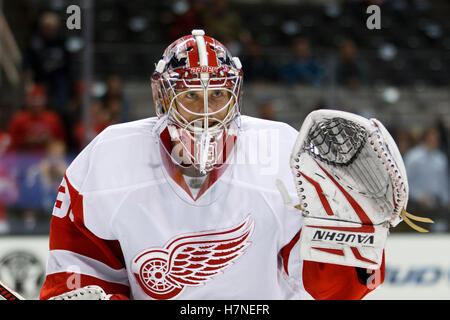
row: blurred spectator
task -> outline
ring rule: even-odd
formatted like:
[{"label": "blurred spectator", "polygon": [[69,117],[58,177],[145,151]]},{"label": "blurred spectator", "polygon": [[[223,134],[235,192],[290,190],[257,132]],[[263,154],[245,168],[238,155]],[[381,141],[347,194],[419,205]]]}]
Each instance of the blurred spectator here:
[{"label": "blurred spectator", "polygon": [[96,96],[93,83],[89,86],[83,80],[79,80],[81,81],[76,82],[72,88],[73,90],[67,109],[61,114],[66,130],[68,134],[67,144],[67,148],[69,153],[78,153],[80,150],[80,141],[80,137],[76,134],[77,127],[81,121],[86,121],[83,119],[84,107],[83,108],[84,100],[84,96],[86,93],[90,97]]},{"label": "blurred spectator", "polygon": [[8,133],[1,130],[0,131],[0,158],[8,148],[11,142],[11,139]]},{"label": "blurred spectator", "polygon": [[72,88],[72,92],[71,97],[69,101],[68,106],[60,115],[65,127],[67,135],[67,142],[66,146],[69,153],[74,153],[79,151],[77,139],[74,136],[75,127],[81,119],[82,113],[82,107],[83,93],[86,89],[86,85],[82,82],[76,82]]},{"label": "blurred spectator", "polygon": [[271,59],[265,55],[264,48],[256,39],[251,39],[247,44],[241,57],[242,59],[242,63],[245,75],[245,81],[252,82],[271,82],[275,81],[277,76]]},{"label": "blurred spectator", "polygon": [[448,122],[444,121],[444,117],[438,117],[438,121],[437,128],[439,132],[440,138],[440,147],[441,149],[447,157],[447,159],[450,163],[450,146],[449,135]]},{"label": "blurred spectator", "polygon": [[2,162],[2,156],[7,149],[10,142],[10,138],[8,134],[0,130],[0,234],[8,233],[10,229],[7,213],[6,209],[8,204],[12,203],[17,200],[19,193],[17,184],[16,180],[8,166]]},{"label": "blurred spectator", "polygon": [[410,150],[413,145],[414,142],[412,138],[411,134],[408,130],[402,129],[391,129],[392,135],[397,145],[402,156],[404,157],[409,150]]},{"label": "blurred spectator", "polygon": [[45,155],[37,162],[29,167],[27,170],[26,183],[29,189],[33,190],[34,193],[39,195],[39,202],[36,206],[47,213],[51,214],[59,186],[64,175],[65,171],[68,166],[68,162],[66,158],[66,145],[60,141],[56,140],[53,140],[48,142]]},{"label": "blurred spectator", "polygon": [[55,112],[46,109],[47,103],[47,95],[45,90],[42,86],[34,85],[26,91],[26,108],[14,114],[9,125],[9,133],[11,137],[11,144],[10,149],[16,151],[24,151],[44,153],[47,143],[51,140],[58,140],[65,141],[66,135],[63,124],[59,116]]},{"label": "blurred spectator", "polygon": [[78,122],[74,128],[73,136],[74,136],[78,150],[81,151],[84,146],[93,139],[101,132],[112,123],[111,120],[111,115],[107,109],[104,106],[101,100],[94,100],[91,104],[91,128],[86,128],[84,123],[82,119]]},{"label": "blurred spectator", "polygon": [[129,121],[129,105],[128,101],[125,97],[123,91],[123,86],[122,81],[120,77],[116,75],[110,75],[107,80],[107,86],[106,91],[102,98],[103,103],[105,108],[109,110],[113,118],[112,120],[116,123]]},{"label": "blurred spectator", "polygon": [[308,39],[304,37],[298,37],[293,40],[291,47],[291,58],[287,63],[280,68],[280,80],[287,84],[292,85],[298,84],[320,86],[323,74],[323,69],[318,62],[316,62],[312,55],[310,43]]},{"label": "blurred spectator", "polygon": [[[425,208],[432,209],[442,208],[439,214],[448,214],[450,202],[449,177],[449,166],[447,158],[443,152],[439,148],[439,131],[434,126],[426,130],[420,143],[405,155],[404,159],[408,177],[410,194],[410,198],[412,202],[416,202],[421,206]],[[449,219],[449,217],[439,217],[437,218]]]},{"label": "blurred spectator", "polygon": [[359,56],[358,49],[355,43],[351,39],[346,39],[340,44],[339,53],[339,58],[336,69],[336,75],[338,84],[350,88],[357,88],[358,86],[368,84],[368,74],[367,67],[363,60]]},{"label": "blurred spectator", "polygon": [[111,124],[115,124],[119,123],[124,122],[123,111],[123,105],[122,101],[116,98],[109,98],[105,103],[104,107],[105,109],[109,115],[109,123]]},{"label": "blurred spectator", "polygon": [[237,55],[241,49],[241,45],[246,43],[248,40],[248,32],[243,26],[239,14],[229,8],[229,0],[213,0],[211,6],[205,11],[204,18],[205,34],[219,40],[222,43],[235,55]]},{"label": "blurred spectator", "polygon": [[70,160],[66,156],[66,146],[62,141],[56,140],[49,140],[43,154],[19,154],[11,153],[6,156],[5,163],[10,171],[14,171],[14,177],[17,182],[18,198],[8,207],[8,220],[11,233],[47,233],[52,211],[59,186],[64,174]]},{"label": "blurred spectator", "polygon": [[276,115],[276,108],[274,104],[274,98],[271,96],[264,96],[260,98],[258,102],[257,109],[259,113],[259,117],[263,119],[272,120],[276,120],[277,116]]},{"label": "blurred spectator", "polygon": [[175,16],[168,30],[168,37],[171,42],[185,35],[190,34],[193,29],[204,29],[203,15],[205,8],[205,0],[191,0],[187,2],[188,7],[187,10],[180,14]]},{"label": "blurred spectator", "polygon": [[52,12],[45,12],[40,16],[38,30],[31,38],[24,54],[24,74],[26,86],[35,83],[42,83],[47,87],[52,107],[59,111],[64,110],[68,102],[70,83],[69,69],[70,63],[70,57],[65,45],[65,39],[60,31],[60,21],[58,15]]}]

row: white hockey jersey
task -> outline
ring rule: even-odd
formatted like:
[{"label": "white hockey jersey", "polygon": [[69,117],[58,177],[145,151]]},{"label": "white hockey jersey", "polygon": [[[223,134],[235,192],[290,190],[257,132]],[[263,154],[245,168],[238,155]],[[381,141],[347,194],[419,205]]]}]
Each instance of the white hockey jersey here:
[{"label": "white hockey jersey", "polygon": [[[341,295],[330,295],[328,290],[340,290],[335,280],[329,282],[328,277],[338,278],[343,287],[353,283],[358,294],[350,294],[349,298],[358,298],[367,292],[367,287],[360,285],[354,268],[308,262],[308,270],[304,270],[305,263],[299,259],[298,243],[302,222],[300,211],[285,207],[275,183],[276,179],[283,180],[294,202],[296,195],[289,166],[290,154],[298,132],[286,124],[243,116],[241,130],[229,164],[211,173],[199,188],[197,179],[185,179],[180,172],[165,156],[160,143],[158,118],[152,118],[110,126],[94,139],[78,156],[69,167],[61,184],[54,208],[50,236],[50,248],[45,282],[41,292],[41,300],[84,286],[95,284],[100,286],[108,293],[120,293],[132,299],[302,299],[309,297],[307,291],[316,298],[345,297]],[[335,289],[329,289],[325,283],[330,283]]]}]

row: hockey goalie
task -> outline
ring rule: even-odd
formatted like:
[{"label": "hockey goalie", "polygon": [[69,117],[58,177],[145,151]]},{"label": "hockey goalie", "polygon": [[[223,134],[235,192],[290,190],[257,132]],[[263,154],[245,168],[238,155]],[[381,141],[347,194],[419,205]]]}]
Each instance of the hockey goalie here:
[{"label": "hockey goalie", "polygon": [[336,110],[320,110],[309,114],[299,132],[286,124],[240,115],[243,74],[241,63],[218,41],[208,36],[201,30],[193,30],[192,34],[182,37],[169,46],[156,66],[151,81],[156,117],[110,126],[100,134],[80,153],[67,170],[59,190],[52,216],[46,277],[40,299],[272,299],[361,299],[383,282],[385,270],[384,250],[389,230],[403,220],[418,228],[409,219],[419,219],[405,212],[408,196],[408,183],[402,159],[394,141],[379,121]]}]

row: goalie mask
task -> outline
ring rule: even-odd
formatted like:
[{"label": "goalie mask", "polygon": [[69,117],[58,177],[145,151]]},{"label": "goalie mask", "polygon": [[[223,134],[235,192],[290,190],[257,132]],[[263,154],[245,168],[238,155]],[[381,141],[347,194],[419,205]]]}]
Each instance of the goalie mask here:
[{"label": "goalie mask", "polygon": [[158,117],[166,119],[168,132],[173,145],[182,147],[171,149],[170,155],[179,165],[193,165],[201,174],[205,174],[217,167],[222,165],[233,148],[239,126],[241,91],[243,74],[241,68],[241,63],[237,57],[232,57],[228,50],[218,41],[205,35],[203,30],[193,30],[191,35],[185,36],[172,43],[165,51],[152,76],[152,89],[154,104]]}]

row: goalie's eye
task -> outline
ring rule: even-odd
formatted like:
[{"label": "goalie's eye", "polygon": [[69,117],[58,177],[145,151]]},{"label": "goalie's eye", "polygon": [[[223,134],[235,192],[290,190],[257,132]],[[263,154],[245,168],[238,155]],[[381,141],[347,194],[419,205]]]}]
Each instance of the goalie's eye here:
[{"label": "goalie's eye", "polygon": [[212,90],[211,97],[214,98],[219,98],[223,96],[223,94],[222,90],[214,90],[213,92]]},{"label": "goalie's eye", "polygon": [[194,92],[188,92],[183,95],[183,96],[188,99],[193,100],[197,99],[198,98],[198,94]]}]

